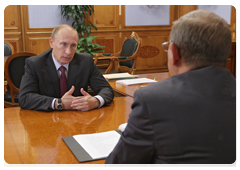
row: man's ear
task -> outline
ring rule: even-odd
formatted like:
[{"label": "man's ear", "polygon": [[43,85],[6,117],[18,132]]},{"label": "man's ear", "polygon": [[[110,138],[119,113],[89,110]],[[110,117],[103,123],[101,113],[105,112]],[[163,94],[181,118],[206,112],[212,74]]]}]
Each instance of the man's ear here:
[{"label": "man's ear", "polygon": [[49,38],[49,44],[52,49],[53,47],[53,40],[50,36]]},{"label": "man's ear", "polygon": [[170,47],[170,49],[172,53],[173,65],[176,65],[180,59],[179,52],[177,46],[173,43],[171,43],[169,49]]}]

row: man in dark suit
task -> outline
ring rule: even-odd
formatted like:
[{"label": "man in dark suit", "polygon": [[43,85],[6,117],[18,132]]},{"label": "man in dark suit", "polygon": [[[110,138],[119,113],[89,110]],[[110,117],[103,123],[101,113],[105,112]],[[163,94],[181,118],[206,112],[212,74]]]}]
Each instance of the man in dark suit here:
[{"label": "man in dark suit", "polygon": [[[113,90],[109,84],[102,75],[94,63],[91,54],[76,53],[78,41],[78,33],[74,28],[68,25],[58,25],[53,31],[49,41],[51,47],[52,48],[39,55],[26,59],[25,70],[20,87],[19,100],[19,104],[21,108],[27,109],[48,111],[55,110],[67,110],[72,109],[86,111],[101,107],[101,106],[109,104],[113,99],[114,95]],[[59,80],[61,76],[65,76],[64,80],[66,88],[64,92],[60,93],[60,82]],[[89,85],[96,95],[95,97],[87,93],[88,87]],[[58,70],[62,65],[65,70]]]},{"label": "man in dark suit", "polygon": [[[227,164],[234,163],[236,158],[236,81],[232,74],[225,68],[227,63],[231,45],[231,34],[228,24],[221,18],[215,14],[208,11],[197,10],[189,13],[174,22],[171,32],[169,42],[163,44],[168,52],[168,65],[171,77],[160,82],[141,88],[135,92],[132,108],[127,125],[119,141],[111,153],[106,160],[106,163],[120,163],[124,164],[129,163],[168,163],[187,164],[191,163],[216,164]],[[165,47],[169,43],[169,48]]]}]

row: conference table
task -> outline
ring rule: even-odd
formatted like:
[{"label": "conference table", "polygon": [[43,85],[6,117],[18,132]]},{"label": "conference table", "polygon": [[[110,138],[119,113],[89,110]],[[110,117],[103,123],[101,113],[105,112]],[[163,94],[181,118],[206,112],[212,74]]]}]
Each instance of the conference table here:
[{"label": "conference table", "polygon": [[[4,108],[4,158],[6,163],[13,164],[75,164],[79,163],[62,139],[62,137],[73,136],[73,135],[103,132],[113,130],[117,130],[120,125],[127,122],[129,114],[131,111],[131,105],[134,99],[130,97],[116,97],[110,105],[111,106],[106,106],[99,109],[95,109],[87,112],[75,111],[60,111],[46,112],[21,109],[20,107]],[[85,164],[101,164],[105,163],[105,159],[89,162],[85,162]]]},{"label": "conference table", "polygon": [[[151,84],[144,84],[126,85],[120,84],[116,82],[118,80],[111,80],[109,81],[108,81],[110,85],[113,89],[115,93],[115,96],[128,96],[133,97],[135,91],[145,86],[149,85]],[[161,81],[169,77],[171,77],[170,76],[169,72],[164,72],[160,73],[156,73],[140,74],[138,75],[140,79],[141,78],[147,78],[152,79],[157,81]]]},{"label": "conference table", "polygon": [[[142,84],[126,86],[116,83],[116,81],[109,81],[109,83],[113,88],[115,93],[122,97],[115,97],[110,106],[106,106],[99,109],[95,109],[90,111],[84,112],[72,110],[73,111],[57,111],[49,112],[28,110],[18,107],[4,108],[4,158],[6,163],[13,164],[75,164],[79,163],[62,139],[64,137],[82,134],[86,134],[102,132],[113,130],[117,130],[120,125],[127,122],[133,101],[133,96],[134,92],[143,86],[150,85],[148,84]],[[138,74],[140,78],[143,77],[153,79],[160,81],[169,77],[169,73]],[[99,160],[83,163],[86,164],[101,164],[105,163],[105,159]]]}]

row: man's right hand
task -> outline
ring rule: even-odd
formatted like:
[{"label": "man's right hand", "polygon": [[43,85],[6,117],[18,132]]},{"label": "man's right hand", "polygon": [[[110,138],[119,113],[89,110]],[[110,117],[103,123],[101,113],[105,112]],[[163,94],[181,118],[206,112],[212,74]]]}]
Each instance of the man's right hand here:
[{"label": "man's right hand", "polygon": [[72,95],[75,89],[74,85],[73,87],[72,85],[71,89],[64,94],[61,99],[63,104],[63,110],[72,110],[71,104],[74,98],[77,98],[72,96]]}]

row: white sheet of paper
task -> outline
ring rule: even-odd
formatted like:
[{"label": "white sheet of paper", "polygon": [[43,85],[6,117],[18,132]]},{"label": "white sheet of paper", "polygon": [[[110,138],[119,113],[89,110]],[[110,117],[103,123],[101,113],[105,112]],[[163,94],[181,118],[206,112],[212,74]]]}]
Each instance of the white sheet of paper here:
[{"label": "white sheet of paper", "polygon": [[120,135],[118,132],[114,131],[109,131],[105,132],[89,134],[85,134],[77,135],[73,136],[74,138],[84,149],[93,159],[105,157],[107,157],[111,152],[114,148],[118,141],[120,137]]},{"label": "white sheet of paper", "polygon": [[145,78],[135,78],[137,79],[122,80],[117,80],[116,83],[119,83],[125,85],[130,85],[139,84],[150,83],[154,83],[158,81],[156,81],[151,79]]},{"label": "white sheet of paper", "polygon": [[128,73],[116,73],[114,74],[103,74],[103,76],[107,79],[112,79],[123,78],[127,78],[138,77],[138,75],[131,75]]}]

